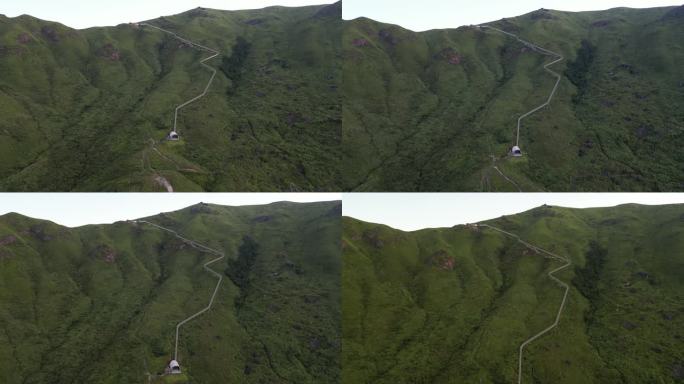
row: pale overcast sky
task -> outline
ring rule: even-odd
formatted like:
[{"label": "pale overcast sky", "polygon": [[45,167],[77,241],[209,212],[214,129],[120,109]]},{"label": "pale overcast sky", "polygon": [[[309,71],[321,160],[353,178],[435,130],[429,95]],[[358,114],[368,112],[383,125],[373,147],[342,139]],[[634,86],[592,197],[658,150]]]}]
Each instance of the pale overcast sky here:
[{"label": "pale overcast sky", "polygon": [[618,7],[642,8],[664,6],[681,5],[683,1],[665,0],[422,0],[410,1],[388,0],[343,0],[343,19],[348,20],[363,16],[382,22],[396,24],[415,31],[422,31],[430,29],[454,28],[464,25],[479,24],[504,18],[518,16],[542,8],[569,11],[577,11],[600,10]]},{"label": "pale overcast sky", "polygon": [[130,22],[146,20],[179,13],[198,7],[202,7],[227,10],[254,9],[277,5],[284,6],[301,6],[333,3],[335,0],[113,0],[3,0],[0,4],[0,13],[10,17],[26,14],[45,20],[56,21],[71,27],[79,29],[96,26],[111,26]]},{"label": "pale overcast sky", "polygon": [[16,212],[30,217],[50,220],[60,224],[72,227],[90,224],[112,223],[121,220],[134,219],[180,209],[201,202],[225,205],[249,205],[266,204],[278,201],[307,202],[341,200],[341,193],[175,193],[171,194],[165,193],[0,193],[0,215],[10,212]]},{"label": "pale overcast sky", "polygon": [[365,221],[384,224],[407,231],[432,227],[450,227],[457,224],[472,223],[521,212],[546,204],[558,206],[581,208],[613,206],[626,203],[637,203],[650,205],[684,203],[684,193],[412,193],[344,193],[343,198],[343,214]]}]

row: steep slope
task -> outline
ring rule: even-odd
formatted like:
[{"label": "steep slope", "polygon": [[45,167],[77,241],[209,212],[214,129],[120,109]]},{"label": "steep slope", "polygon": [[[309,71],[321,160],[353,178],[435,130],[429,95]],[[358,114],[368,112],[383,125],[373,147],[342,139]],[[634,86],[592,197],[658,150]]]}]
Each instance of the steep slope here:
[{"label": "steep slope", "polygon": [[[546,274],[563,264],[491,228],[471,225],[407,232],[343,217],[343,383],[517,383],[519,347],[527,339],[554,323],[565,290]],[[677,383],[684,379],[684,350],[681,331],[684,321],[684,205],[656,206],[625,205],[611,208],[577,209],[544,206],[523,213],[485,222],[492,226],[517,235],[526,242],[570,259],[572,265],[554,274],[571,287],[558,326],[526,346],[521,369],[523,383],[643,383],[650,382]]]},{"label": "steep slope", "polygon": [[551,104],[526,119],[521,127],[522,158],[511,158],[506,154],[515,142],[516,118],[547,100],[556,79],[543,69],[543,65],[554,60],[504,34],[471,26],[418,33],[363,18],[347,22],[343,34],[344,69],[343,178],[345,190],[442,191],[514,191],[518,190],[587,191],[665,191],[683,190],[684,160],[679,149],[684,143],[683,109],[684,101],[684,70],[678,63],[684,60],[682,6],[644,9],[620,8],[597,12],[562,12],[542,9],[522,16],[488,23],[534,44],[565,56],[563,61],[549,67],[563,76]]},{"label": "steep slope", "polygon": [[[70,228],[13,214],[0,217],[0,380],[4,383],[131,383],[166,382],[170,378],[159,376],[174,353],[176,323],[205,307],[218,280],[201,267],[215,256],[202,252],[169,233],[138,221]],[[225,276],[210,310],[182,326],[179,341],[179,359],[184,375],[173,377],[200,383],[274,382],[283,383],[330,383],[339,382],[340,314],[340,201],[302,204],[278,203],[262,206],[227,207],[203,204],[145,219],[226,254],[226,258],[210,266]]]},{"label": "steep slope", "polygon": [[205,98],[184,108],[179,115],[180,143],[163,140],[172,128],[175,107],[203,91],[211,73],[198,62],[208,54],[153,28],[133,24],[78,30],[27,16],[14,18],[0,17],[0,110],[4,117],[0,125],[0,190],[105,191],[165,190],[164,178],[178,191],[213,190],[338,190],[340,184],[337,163],[341,130],[341,109],[338,92],[342,68],[338,57],[341,28],[341,3],[295,8],[276,7],[232,12],[198,8],[181,14],[147,21],[199,44],[218,50],[221,55],[206,63],[219,70]]}]

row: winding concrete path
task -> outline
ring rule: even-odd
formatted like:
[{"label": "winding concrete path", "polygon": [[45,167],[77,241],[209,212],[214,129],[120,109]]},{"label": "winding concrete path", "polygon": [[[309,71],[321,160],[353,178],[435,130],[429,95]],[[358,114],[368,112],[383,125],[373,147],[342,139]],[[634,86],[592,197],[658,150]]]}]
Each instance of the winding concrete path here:
[{"label": "winding concrete path", "polygon": [[203,252],[219,255],[219,257],[206,262],[203,266],[204,269],[218,278],[218,281],[206,307],[181,321],[176,325],[175,340],[174,360],[178,360],[178,346],[180,329],[183,325],[204,313],[208,311],[212,306],[223,278],[221,274],[209,268],[209,265],[223,259],[226,255],[224,253],[184,237],[175,231],[145,220],[134,220],[133,223],[144,223],[173,234],[176,237],[195,248]]},{"label": "winding concrete path", "polygon": [[[200,60],[200,64],[212,72],[211,76],[202,93],[179,105],[175,109],[174,116],[173,131],[180,135],[177,125],[179,111],[186,106],[200,99],[206,95],[217,73],[216,69],[206,64],[206,61],[210,60],[220,55],[219,51],[194,42],[180,36],[173,32],[145,22],[134,24],[140,27],[149,27],[170,35],[186,44],[204,51],[209,51],[212,55]],[[166,178],[162,176],[152,167],[150,162],[149,167],[155,175],[154,179],[159,185],[163,187],[169,192],[174,192],[173,186],[171,184]],[[167,158],[156,148],[157,142],[152,140],[152,149],[157,152],[161,157]],[[145,159],[143,159],[143,166],[145,162]],[[143,157],[145,157],[145,153],[143,153]]]},{"label": "winding concrete path", "polygon": [[516,140],[515,145],[519,147],[520,129],[522,120],[550,104],[551,101],[556,92],[562,76],[547,67],[551,66],[565,59],[561,54],[548,50],[530,42],[522,39],[519,36],[488,25],[480,25],[479,28],[484,29],[489,29],[510,36],[529,48],[544,55],[555,57],[556,59],[544,65],[544,69],[555,77],[556,77],[556,81],[547,100],[542,104],[525,113],[518,118],[517,123]]},{"label": "winding concrete path", "polygon": [[569,290],[569,285],[557,278],[554,274],[568,267],[572,264],[570,259],[558,255],[524,241],[517,235],[487,224],[475,224],[475,226],[488,228],[499,232],[515,239],[526,247],[538,253],[546,254],[546,257],[565,262],[563,265],[547,273],[547,275],[564,289],[564,295],[553,323],[543,330],[523,342],[519,348],[518,375],[518,384],[522,384],[522,364],[524,348],[533,341],[545,334],[557,326],[559,322],[561,314],[564,309]]},{"label": "winding concrete path", "polygon": [[[564,60],[564,57],[560,54],[541,47],[528,41],[522,39],[517,35],[502,30],[498,28],[487,25],[477,25],[481,30],[486,29],[492,30],[496,32],[504,34],[515,39],[534,51],[545,55],[554,57],[554,60],[545,64],[544,68],[547,72],[556,77],[556,81],[546,101],[542,104],[523,114],[518,117],[517,122],[515,145],[519,147],[520,131],[522,120],[540,110],[550,104],[558,88],[562,76],[548,67]],[[501,171],[495,164],[493,168],[506,180],[516,187],[521,193],[522,191],[519,185]]]},{"label": "winding concrete path", "polygon": [[206,64],[205,62],[214,58],[220,55],[219,51],[191,41],[180,36],[175,33],[148,23],[138,23],[139,26],[147,26],[158,30],[168,34],[179,40],[196,48],[210,52],[213,54],[201,60],[200,59],[200,64],[212,72],[212,74],[202,93],[179,105],[175,108],[173,131],[174,131],[180,134],[177,128],[177,122],[178,114],[181,109],[205,96],[213,81],[217,72],[216,69]]}]

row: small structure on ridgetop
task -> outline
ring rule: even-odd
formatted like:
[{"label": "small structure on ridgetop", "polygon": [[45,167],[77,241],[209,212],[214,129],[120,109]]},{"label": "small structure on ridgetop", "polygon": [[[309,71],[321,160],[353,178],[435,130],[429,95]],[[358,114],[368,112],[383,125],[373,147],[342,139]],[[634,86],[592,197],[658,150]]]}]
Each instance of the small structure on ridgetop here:
[{"label": "small structure on ridgetop", "polygon": [[511,155],[515,157],[521,157],[522,155],[521,149],[516,145],[511,148]]},{"label": "small structure on ridgetop", "polygon": [[168,370],[170,374],[180,374],[181,372],[180,366],[178,362],[175,360],[171,360],[168,367]]},{"label": "small structure on ridgetop", "polygon": [[179,134],[175,131],[171,131],[168,136],[168,140],[174,141],[178,141],[179,139]]}]

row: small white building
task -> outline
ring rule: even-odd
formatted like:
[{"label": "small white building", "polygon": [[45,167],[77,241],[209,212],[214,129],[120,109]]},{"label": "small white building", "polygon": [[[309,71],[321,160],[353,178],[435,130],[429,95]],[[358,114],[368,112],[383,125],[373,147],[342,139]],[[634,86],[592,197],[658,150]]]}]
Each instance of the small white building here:
[{"label": "small white building", "polygon": [[179,134],[175,131],[171,131],[168,136],[168,140],[174,141],[178,141],[179,139]]},{"label": "small white building", "polygon": [[515,157],[521,157],[522,155],[521,149],[516,145],[511,148],[511,155]]},{"label": "small white building", "polygon": [[178,362],[175,360],[171,360],[169,364],[168,369],[171,374],[180,374],[181,372],[180,366]]}]

